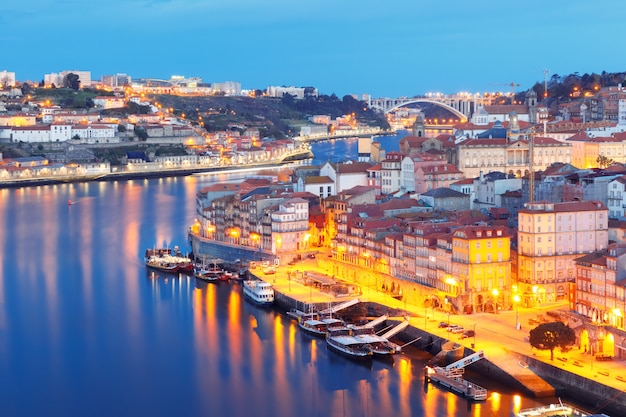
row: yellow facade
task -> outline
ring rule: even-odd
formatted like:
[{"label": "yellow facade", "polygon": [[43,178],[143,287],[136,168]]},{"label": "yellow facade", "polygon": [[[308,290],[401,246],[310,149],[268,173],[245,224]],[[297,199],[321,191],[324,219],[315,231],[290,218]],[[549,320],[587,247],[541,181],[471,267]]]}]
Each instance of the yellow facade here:
[{"label": "yellow facade", "polygon": [[471,226],[456,230],[453,237],[453,268],[463,289],[463,302],[465,312],[476,311],[495,311],[495,305],[499,309],[509,309],[512,304],[511,298],[512,296],[510,244],[510,237],[504,227],[487,227]]}]

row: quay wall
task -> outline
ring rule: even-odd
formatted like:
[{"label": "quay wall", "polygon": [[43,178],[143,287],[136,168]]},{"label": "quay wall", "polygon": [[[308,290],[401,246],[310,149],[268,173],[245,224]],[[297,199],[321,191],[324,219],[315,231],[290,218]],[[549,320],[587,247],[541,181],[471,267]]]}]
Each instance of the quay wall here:
[{"label": "quay wall", "polygon": [[[472,371],[526,395],[536,397],[549,397],[566,394],[591,408],[601,408],[606,412],[616,416],[621,415],[626,407],[626,393],[607,386],[601,383],[603,376],[597,381],[583,377],[525,355],[509,351],[507,355],[507,361],[522,362],[526,363],[530,371],[549,383],[554,389],[546,391],[545,384],[536,384],[534,380],[523,373],[516,375],[511,374],[487,357],[468,366]],[[432,362],[439,360],[448,364],[476,352],[475,351],[420,328],[411,325],[395,337],[404,344],[414,341],[413,346],[434,355]],[[293,309],[304,310],[305,306],[302,302],[276,290],[276,306],[287,312]],[[367,315],[381,315],[386,313],[393,316],[395,312],[390,312],[386,306],[367,302]],[[319,309],[327,308],[327,304],[314,306]],[[388,320],[389,323],[399,323],[399,320]]]},{"label": "quay wall", "polygon": [[599,374],[595,376],[597,380],[586,378],[535,358],[514,352],[510,352],[511,355],[525,361],[533,371],[556,387],[558,391],[567,391],[568,396],[575,398],[581,402],[595,409],[601,408],[606,413],[612,416],[624,415],[624,410],[626,410],[626,392],[602,384],[602,380],[606,378],[615,378],[615,375],[605,375]]}]

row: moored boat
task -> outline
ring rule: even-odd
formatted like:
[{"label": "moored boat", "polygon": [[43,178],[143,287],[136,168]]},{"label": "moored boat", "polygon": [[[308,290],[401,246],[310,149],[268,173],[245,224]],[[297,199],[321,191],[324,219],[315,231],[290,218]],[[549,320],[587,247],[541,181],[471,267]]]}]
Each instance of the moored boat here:
[{"label": "moored boat", "polygon": [[274,300],[274,291],[272,287],[269,283],[259,280],[244,280],[243,283],[243,288],[244,296],[251,301],[256,304],[262,306],[269,306],[273,304]]},{"label": "moored boat", "polygon": [[368,344],[374,356],[383,358],[384,357],[388,357],[397,353],[401,350],[400,346],[390,341],[385,337],[377,335],[372,327],[355,327],[352,331],[353,337],[357,338],[363,342]]},{"label": "moored boat", "polygon": [[328,317],[323,317],[316,313],[306,313],[298,318],[298,326],[304,331],[315,336],[325,336],[327,332],[331,329],[345,326],[344,321],[336,318]]},{"label": "moored boat", "polygon": [[169,248],[161,248],[147,249],[144,256],[145,265],[148,267],[166,272],[175,273],[179,272],[186,273],[193,273],[194,267],[190,258],[182,254],[176,245],[173,250]]},{"label": "moored boat", "polygon": [[609,417],[604,414],[590,414],[576,409],[569,405],[561,403],[557,403],[538,407],[521,410],[516,414],[516,417],[551,417],[555,416],[562,417]]},{"label": "moored boat", "polygon": [[222,274],[223,270],[216,268],[211,268],[200,266],[199,268],[198,266],[194,268],[194,277],[203,280],[211,282],[217,281]]},{"label": "moored boat", "polygon": [[334,329],[329,329],[326,336],[327,347],[336,352],[351,359],[360,360],[371,360],[373,353],[369,345],[358,338],[351,335],[350,329],[344,327],[340,328]]}]

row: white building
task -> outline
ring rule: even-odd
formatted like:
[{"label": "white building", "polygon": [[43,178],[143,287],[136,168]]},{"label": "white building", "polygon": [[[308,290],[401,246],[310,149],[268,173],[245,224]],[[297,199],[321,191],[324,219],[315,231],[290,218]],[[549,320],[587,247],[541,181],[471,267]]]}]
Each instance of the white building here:
[{"label": "white building", "polygon": [[213,93],[223,93],[227,96],[236,96],[241,94],[241,83],[232,81],[228,81],[224,82],[218,83],[213,83]]},{"label": "white building", "polygon": [[0,72],[0,88],[9,87],[13,87],[16,85],[15,72],[9,72],[5,70],[1,71]]},{"label": "white building", "polygon": [[281,98],[286,94],[290,95],[297,99],[303,99],[307,96],[311,96],[316,97],[318,94],[318,90],[314,88],[310,87],[296,87],[292,86],[288,87],[280,86],[269,86],[267,89],[267,96]]},{"label": "white building", "polygon": [[53,84],[57,87],[63,87],[66,78],[68,74],[72,73],[77,75],[80,82],[81,87],[91,87],[91,71],[71,70],[67,70],[59,73],[52,73],[44,75],[44,82],[45,86],[49,87]]},{"label": "white building", "polygon": [[286,253],[301,250],[306,248],[308,241],[309,213],[308,202],[300,198],[291,198],[279,204],[278,208],[271,213],[272,253]]}]

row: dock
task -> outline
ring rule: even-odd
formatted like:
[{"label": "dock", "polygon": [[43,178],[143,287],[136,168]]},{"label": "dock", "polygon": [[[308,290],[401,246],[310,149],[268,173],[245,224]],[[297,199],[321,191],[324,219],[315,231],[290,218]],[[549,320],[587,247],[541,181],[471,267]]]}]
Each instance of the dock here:
[{"label": "dock", "polygon": [[438,366],[431,367],[427,366],[425,376],[427,382],[435,382],[451,390],[472,400],[479,401],[484,401],[487,397],[487,391],[486,389],[466,380],[462,377],[465,367],[479,360],[484,358],[484,352],[479,351],[461,359],[443,368]]}]

